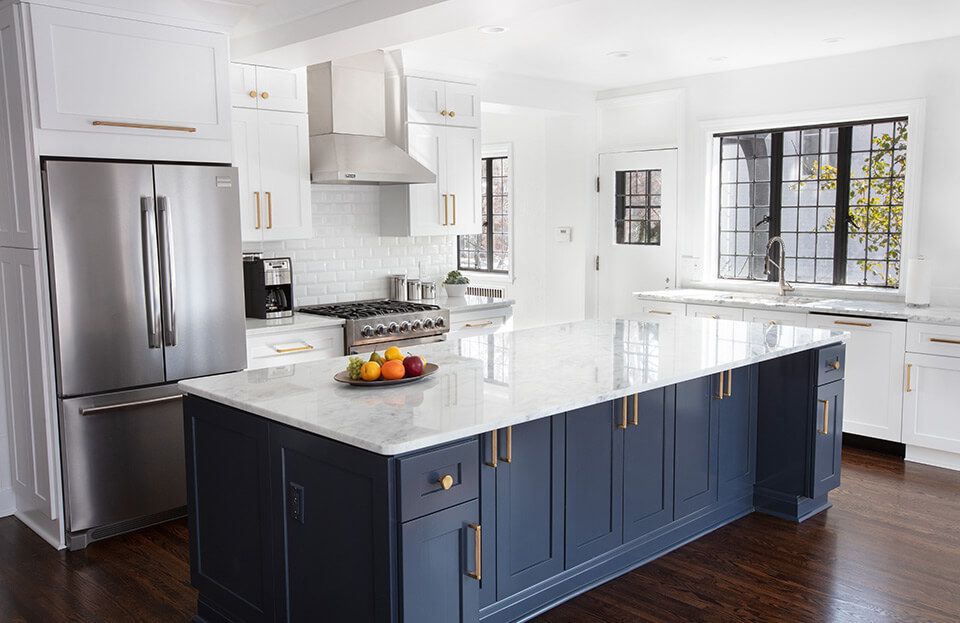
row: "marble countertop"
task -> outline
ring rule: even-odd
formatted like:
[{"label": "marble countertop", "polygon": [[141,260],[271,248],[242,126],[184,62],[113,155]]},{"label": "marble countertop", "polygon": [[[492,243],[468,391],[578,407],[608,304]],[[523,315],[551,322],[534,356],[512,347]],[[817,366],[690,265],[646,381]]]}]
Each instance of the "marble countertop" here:
[{"label": "marble countertop", "polygon": [[266,319],[246,318],[246,332],[248,336],[275,332],[279,330],[288,330],[293,331],[327,327],[344,326],[344,319],[294,312],[293,317],[274,319]]},{"label": "marble countertop", "polygon": [[449,297],[443,296],[436,300],[435,304],[447,309],[452,313],[467,312],[511,306],[516,302],[512,299],[470,295],[462,297]]},{"label": "marble countertop", "polygon": [[942,306],[932,306],[923,308],[911,307],[902,302],[890,302],[788,295],[781,297],[776,295],[694,288],[634,292],[634,296],[645,299],[682,303],[721,305],[736,307],[779,309],[788,311],[811,312],[933,323],[938,324],[960,325],[960,309]]},{"label": "marble countertop", "polygon": [[637,319],[591,320],[461,339],[416,347],[414,352],[440,367],[434,375],[413,383],[376,388],[351,386],[334,381],[332,376],[346,368],[346,357],[195,379],[179,383],[184,391],[383,455],[401,454],[570,410],[824,345],[845,341],[847,333],[818,329],[706,319],[671,317],[656,321]]}]

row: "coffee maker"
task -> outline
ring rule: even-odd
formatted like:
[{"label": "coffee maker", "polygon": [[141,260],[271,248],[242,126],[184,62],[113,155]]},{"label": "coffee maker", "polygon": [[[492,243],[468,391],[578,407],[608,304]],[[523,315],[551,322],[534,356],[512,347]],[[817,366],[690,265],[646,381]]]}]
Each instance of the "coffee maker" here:
[{"label": "coffee maker", "polygon": [[243,264],[245,303],[246,316],[251,318],[270,319],[289,317],[293,316],[292,271],[290,258],[275,258],[245,257]]}]

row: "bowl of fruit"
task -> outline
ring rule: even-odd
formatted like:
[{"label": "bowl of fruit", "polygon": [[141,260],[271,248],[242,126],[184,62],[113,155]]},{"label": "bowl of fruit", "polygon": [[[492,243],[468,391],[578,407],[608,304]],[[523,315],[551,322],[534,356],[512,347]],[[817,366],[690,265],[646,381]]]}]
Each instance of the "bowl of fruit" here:
[{"label": "bowl of fruit", "polygon": [[339,372],[334,376],[334,380],[339,382],[357,386],[377,387],[408,383],[418,381],[436,372],[439,368],[436,364],[428,363],[421,357],[408,353],[405,357],[398,347],[389,347],[382,356],[376,352],[371,353],[368,359],[356,356],[350,357],[346,370]]}]

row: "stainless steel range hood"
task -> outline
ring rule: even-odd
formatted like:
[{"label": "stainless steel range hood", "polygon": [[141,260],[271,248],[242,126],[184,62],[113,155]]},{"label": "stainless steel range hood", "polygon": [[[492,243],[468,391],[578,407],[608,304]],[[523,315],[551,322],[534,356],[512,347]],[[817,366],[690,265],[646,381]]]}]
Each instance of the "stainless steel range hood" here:
[{"label": "stainless steel range hood", "polygon": [[311,165],[311,182],[321,184],[391,184],[434,183],[437,176],[385,137],[386,112],[385,108],[384,55],[379,51],[308,67],[308,103]]}]

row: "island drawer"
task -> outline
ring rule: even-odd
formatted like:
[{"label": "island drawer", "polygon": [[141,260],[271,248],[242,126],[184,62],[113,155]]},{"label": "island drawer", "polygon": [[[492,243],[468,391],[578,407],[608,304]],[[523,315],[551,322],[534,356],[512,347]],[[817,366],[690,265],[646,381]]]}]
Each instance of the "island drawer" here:
[{"label": "island drawer", "polygon": [[823,385],[844,378],[845,356],[845,347],[843,343],[838,345],[821,348],[818,354],[818,376],[817,385]]},{"label": "island drawer", "polygon": [[479,472],[478,443],[475,438],[458,444],[399,459],[399,478],[400,520],[404,522],[465,502],[478,497],[479,485]]}]

